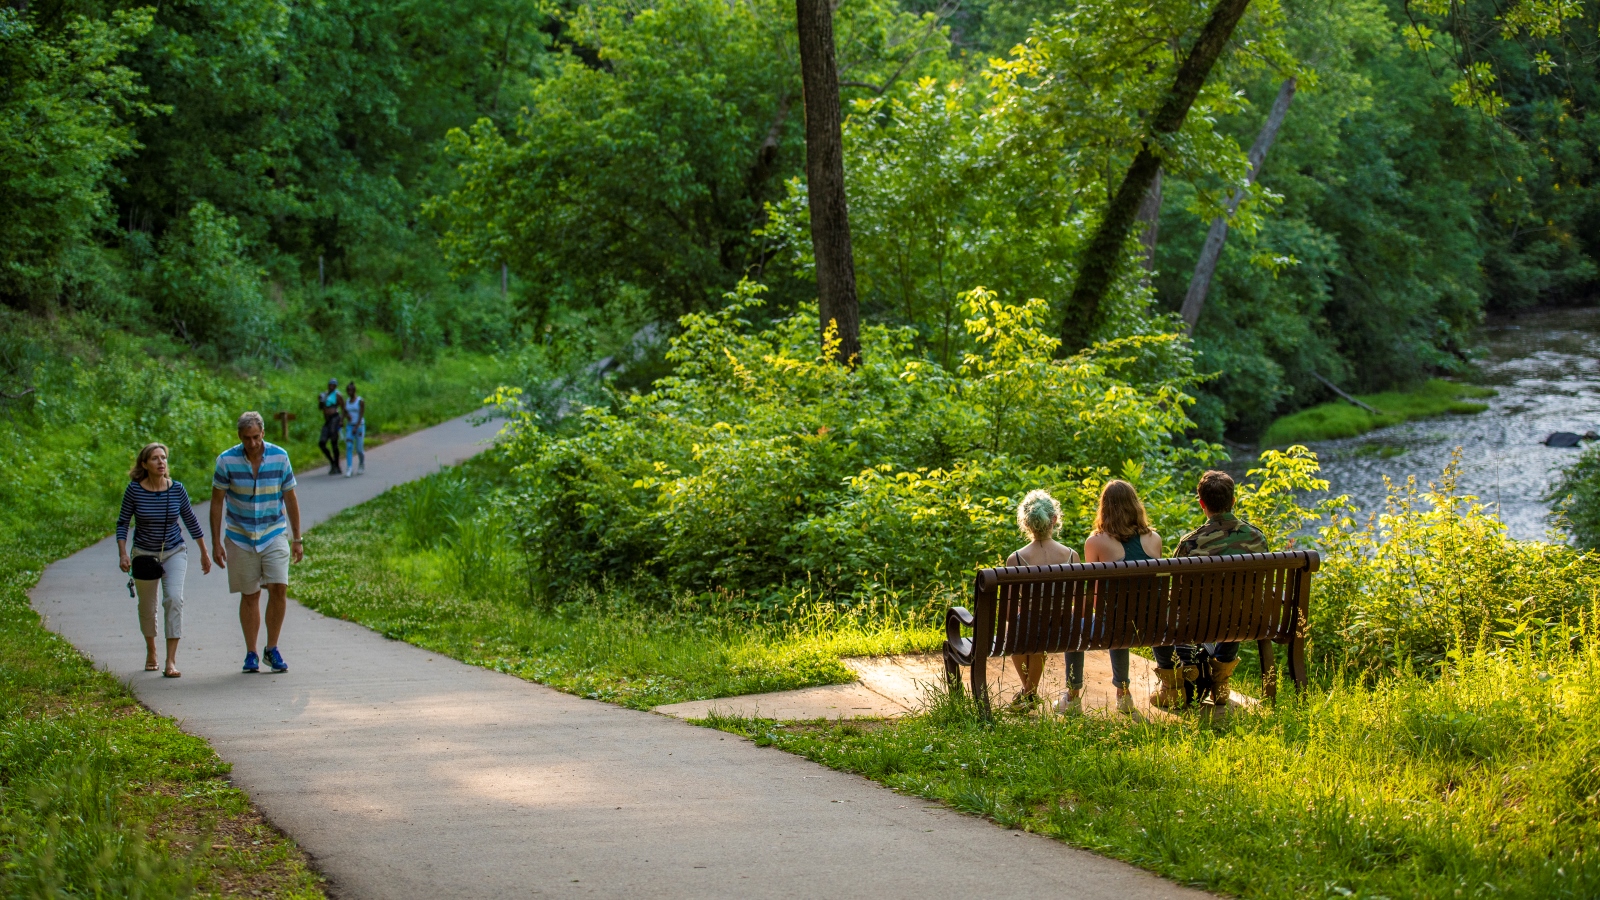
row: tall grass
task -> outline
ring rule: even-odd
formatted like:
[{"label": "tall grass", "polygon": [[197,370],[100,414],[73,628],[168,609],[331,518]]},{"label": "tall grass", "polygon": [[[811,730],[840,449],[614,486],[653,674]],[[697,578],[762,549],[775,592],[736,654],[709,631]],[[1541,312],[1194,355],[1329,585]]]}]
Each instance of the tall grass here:
[{"label": "tall grass", "polygon": [[1285,692],[1277,704],[1234,713],[1226,722],[1193,717],[1168,723],[1096,716],[1038,718],[1004,713],[986,722],[966,701],[945,697],[922,716],[865,727],[839,723],[791,726],[725,717],[710,723],[1013,827],[1047,834],[1209,889],[1251,898],[1355,897],[1424,898],[1482,897],[1587,898],[1600,894],[1600,646],[1591,613],[1585,617],[1586,650],[1575,653],[1530,641],[1502,650],[1466,654],[1436,678],[1398,672],[1370,687],[1338,677],[1326,678],[1303,698]]}]

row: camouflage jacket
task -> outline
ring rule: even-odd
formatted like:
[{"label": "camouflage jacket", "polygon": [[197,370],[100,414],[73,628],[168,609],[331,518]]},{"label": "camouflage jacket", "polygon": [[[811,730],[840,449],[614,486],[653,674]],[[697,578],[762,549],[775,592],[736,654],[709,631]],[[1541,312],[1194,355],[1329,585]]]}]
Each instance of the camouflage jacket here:
[{"label": "camouflage jacket", "polygon": [[1235,554],[1269,552],[1266,536],[1258,529],[1229,512],[1211,515],[1206,524],[1190,532],[1182,537],[1175,555],[1179,557],[1194,556],[1219,556]]}]

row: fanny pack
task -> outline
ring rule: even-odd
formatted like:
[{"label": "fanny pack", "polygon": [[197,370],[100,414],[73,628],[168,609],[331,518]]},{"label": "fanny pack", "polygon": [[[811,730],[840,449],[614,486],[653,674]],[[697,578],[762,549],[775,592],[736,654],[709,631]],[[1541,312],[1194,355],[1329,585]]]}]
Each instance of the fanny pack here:
[{"label": "fanny pack", "polygon": [[[149,581],[162,579],[165,567],[158,556],[137,555],[132,557],[130,573],[133,579]],[[160,555],[164,555],[167,549],[166,536],[172,524],[171,500],[169,496],[167,505],[169,514],[162,530],[163,542]],[[172,490],[175,485],[169,485],[168,492]]]}]

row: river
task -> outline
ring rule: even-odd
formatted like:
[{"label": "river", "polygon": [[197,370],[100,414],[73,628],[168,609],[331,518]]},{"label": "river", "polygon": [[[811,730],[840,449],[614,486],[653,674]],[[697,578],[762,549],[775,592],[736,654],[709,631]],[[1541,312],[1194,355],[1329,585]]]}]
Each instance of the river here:
[{"label": "river", "polygon": [[1460,447],[1462,461],[1460,492],[1474,494],[1497,511],[1513,537],[1525,539],[1550,539],[1549,504],[1543,499],[1561,468],[1575,460],[1580,450],[1544,447],[1540,442],[1551,432],[1600,430],[1600,309],[1547,310],[1493,322],[1484,328],[1484,351],[1473,380],[1497,389],[1486,412],[1415,421],[1348,439],[1313,443],[1333,492],[1348,494],[1362,510],[1380,510],[1385,496],[1383,476],[1399,480],[1415,475],[1420,483],[1437,480],[1453,451]]}]

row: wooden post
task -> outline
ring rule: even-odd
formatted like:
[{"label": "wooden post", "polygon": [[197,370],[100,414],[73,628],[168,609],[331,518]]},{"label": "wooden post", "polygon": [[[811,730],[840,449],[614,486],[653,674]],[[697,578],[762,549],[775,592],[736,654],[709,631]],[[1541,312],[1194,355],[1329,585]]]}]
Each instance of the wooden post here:
[{"label": "wooden post", "polygon": [[502,297],[506,296],[508,292],[508,265],[502,261],[501,272],[501,289]]},{"label": "wooden post", "polygon": [[286,444],[288,435],[288,423],[297,418],[295,413],[287,411],[279,411],[273,417],[281,422],[281,428],[282,439]]},{"label": "wooden post", "polygon": [[319,254],[319,288],[325,288],[325,257]]}]

